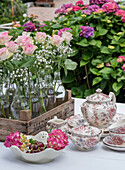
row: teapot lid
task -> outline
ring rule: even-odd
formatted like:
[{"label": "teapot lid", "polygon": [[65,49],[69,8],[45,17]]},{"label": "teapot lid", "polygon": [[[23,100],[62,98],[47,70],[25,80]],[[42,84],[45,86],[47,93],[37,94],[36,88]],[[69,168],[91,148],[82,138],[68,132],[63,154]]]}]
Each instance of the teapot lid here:
[{"label": "teapot lid", "polygon": [[111,101],[111,98],[107,95],[101,92],[103,91],[101,89],[97,89],[96,91],[97,92],[91,95],[86,98],[87,101],[90,102],[98,103],[107,102]]}]

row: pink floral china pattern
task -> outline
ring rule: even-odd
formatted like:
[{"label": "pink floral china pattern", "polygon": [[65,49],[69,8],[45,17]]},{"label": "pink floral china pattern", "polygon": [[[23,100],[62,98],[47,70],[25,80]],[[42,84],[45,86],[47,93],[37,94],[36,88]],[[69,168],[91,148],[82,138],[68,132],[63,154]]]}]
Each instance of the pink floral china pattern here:
[{"label": "pink floral china pattern", "polygon": [[83,116],[84,115],[78,114],[73,116],[72,116],[66,119],[66,121],[69,127],[71,128],[76,127],[82,125],[80,126],[84,125],[82,126],[86,125],[90,125],[89,124]]},{"label": "pink floral china pattern", "polygon": [[97,89],[95,94],[92,95],[87,97],[86,99],[87,101],[82,104],[81,109],[83,115],[86,119],[91,125],[99,128],[103,128],[107,127],[109,122],[112,120],[116,113],[117,108],[116,107],[115,101],[116,101],[114,93],[110,92],[109,96],[102,93],[101,94],[102,90],[101,89]]},{"label": "pink floral china pattern", "polygon": [[99,142],[101,133],[101,130],[97,128],[90,126],[78,126],[80,127],[72,128],[70,132],[72,133],[67,135],[69,136],[69,137],[74,144],[78,150],[84,151],[85,150],[89,150],[93,149],[94,146]]},{"label": "pink floral china pattern", "polygon": [[111,149],[121,151],[125,151],[125,143],[123,143],[120,145],[114,144],[112,140],[111,136],[108,136],[103,139],[103,144],[108,147],[110,148],[111,146]]}]

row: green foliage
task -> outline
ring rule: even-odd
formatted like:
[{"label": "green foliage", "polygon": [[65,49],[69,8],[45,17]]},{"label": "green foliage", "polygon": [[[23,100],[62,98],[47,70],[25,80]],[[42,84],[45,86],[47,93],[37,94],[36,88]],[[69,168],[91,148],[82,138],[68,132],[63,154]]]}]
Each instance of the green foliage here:
[{"label": "green foliage", "polygon": [[13,21],[17,21],[21,20],[24,13],[26,13],[27,9],[27,5],[24,4],[18,0],[14,0],[13,3],[14,16],[12,16],[12,7],[11,0],[5,0],[1,2],[0,3],[0,24],[11,23]]},{"label": "green foliage", "polygon": [[[97,14],[93,13],[90,15],[81,15],[81,11],[75,11],[77,12],[72,12],[67,15],[64,14],[63,17],[60,15],[55,18],[56,22],[50,21],[47,24],[46,30],[48,30],[51,35],[54,29],[57,31],[63,28],[68,27],[72,29],[73,39],[71,43],[73,50],[74,50],[70,58],[65,61],[65,65],[67,72],[67,76],[65,75],[62,76],[62,80],[66,88],[71,88],[73,96],[80,97],[86,97],[91,94],[94,93],[97,88],[102,88],[103,92],[108,94],[111,91],[113,91],[117,97],[118,102],[124,102],[125,98],[123,94],[125,90],[125,77],[124,72],[121,68],[121,64],[117,62],[117,58],[121,55],[125,56],[125,24],[123,24],[120,17],[118,17],[113,13],[106,14],[104,13]],[[87,22],[89,26],[94,27],[95,32],[93,37],[87,38],[82,37],[79,35],[81,30],[79,26],[85,26]],[[88,79],[91,89],[88,89],[88,84],[86,80],[86,75],[85,66],[87,66]],[[69,70],[74,70],[74,72],[69,72]],[[84,88],[80,87],[85,84]],[[107,63],[109,66],[107,67]]]}]

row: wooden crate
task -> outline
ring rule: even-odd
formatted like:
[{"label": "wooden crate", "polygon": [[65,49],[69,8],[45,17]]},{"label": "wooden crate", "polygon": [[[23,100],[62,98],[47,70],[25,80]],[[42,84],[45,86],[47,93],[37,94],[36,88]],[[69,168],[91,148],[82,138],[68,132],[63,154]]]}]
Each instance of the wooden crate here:
[{"label": "wooden crate", "polygon": [[5,141],[6,137],[7,136],[11,133],[16,131],[24,133],[28,135],[34,135],[43,130],[46,130],[46,127],[47,121],[54,118],[54,116],[57,116],[58,118],[65,119],[73,115],[74,113],[74,101],[75,100],[71,99],[71,91],[69,90],[66,91],[67,100],[66,102],[58,106],[43,114],[35,118],[31,119],[30,112],[30,110],[25,111],[25,110],[20,112],[20,120],[15,120],[3,118],[0,118],[0,141]]}]

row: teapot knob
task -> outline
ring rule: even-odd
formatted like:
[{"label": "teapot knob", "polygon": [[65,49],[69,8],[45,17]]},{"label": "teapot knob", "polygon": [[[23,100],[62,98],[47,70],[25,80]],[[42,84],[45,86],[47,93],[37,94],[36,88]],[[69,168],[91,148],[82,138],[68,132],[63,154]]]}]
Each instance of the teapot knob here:
[{"label": "teapot knob", "polygon": [[102,91],[102,90],[98,88],[96,91],[97,93],[101,93]]},{"label": "teapot knob", "polygon": [[111,93],[110,91],[109,96],[115,105],[116,101],[116,98],[114,93],[112,91]]}]

